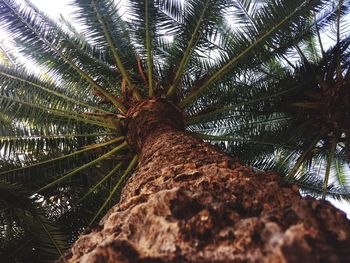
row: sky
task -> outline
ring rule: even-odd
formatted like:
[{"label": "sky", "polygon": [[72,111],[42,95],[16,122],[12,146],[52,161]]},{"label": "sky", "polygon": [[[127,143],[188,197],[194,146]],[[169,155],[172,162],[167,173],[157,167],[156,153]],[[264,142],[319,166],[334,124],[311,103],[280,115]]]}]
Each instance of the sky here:
[{"label": "sky", "polygon": [[[69,3],[70,3],[70,0],[61,0],[57,1],[49,0],[31,0],[31,2],[35,4],[39,9],[43,11],[47,14],[52,17],[58,18],[61,14],[65,17],[69,19],[69,18],[72,14],[72,8]],[[342,202],[334,200],[328,200],[330,201],[337,207],[342,210],[346,213],[348,218],[350,219],[350,203],[349,203],[342,201]],[[125,5],[127,0],[119,0],[120,2],[120,8],[125,8]],[[0,34],[3,34],[1,31],[0,30]],[[1,39],[1,35],[0,36],[0,41]]]},{"label": "sky", "polygon": [[32,0],[31,2],[35,4],[39,9],[44,11],[49,15],[53,17],[58,17],[60,14],[61,13],[66,16],[66,15],[70,13],[71,9],[71,8],[69,5],[70,0],[62,0],[56,1],[58,0],[53,1],[47,0]]}]

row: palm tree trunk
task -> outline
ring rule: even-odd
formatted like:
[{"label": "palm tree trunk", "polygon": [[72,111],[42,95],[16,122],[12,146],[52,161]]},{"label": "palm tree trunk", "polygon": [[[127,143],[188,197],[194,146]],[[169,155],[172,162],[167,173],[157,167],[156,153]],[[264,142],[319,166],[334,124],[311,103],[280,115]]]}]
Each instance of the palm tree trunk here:
[{"label": "palm tree trunk", "polygon": [[140,154],[139,165],[123,190],[120,202],[112,208],[91,233],[81,236],[66,256],[67,262],[306,262],[350,262],[350,226],[345,214],[324,201],[318,201],[310,197],[302,198],[297,187],[283,183],[277,175],[271,172],[256,173],[240,164],[214,147],[195,138],[183,130],[182,115],[176,108],[163,100],[150,100],[129,112],[129,129],[128,140]]}]

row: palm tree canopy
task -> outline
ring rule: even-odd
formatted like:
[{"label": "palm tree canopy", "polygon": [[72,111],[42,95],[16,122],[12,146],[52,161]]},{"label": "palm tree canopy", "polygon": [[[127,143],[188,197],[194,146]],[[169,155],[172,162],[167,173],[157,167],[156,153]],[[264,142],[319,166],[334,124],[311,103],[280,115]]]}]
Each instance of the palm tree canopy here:
[{"label": "palm tree canopy", "polygon": [[[350,121],[349,114],[350,79],[349,66],[349,39],[345,17],[350,6],[350,2],[345,0],[293,0],[131,0],[127,2],[127,14],[121,13],[121,5],[112,0],[73,0],[74,20],[70,22],[63,18],[58,21],[49,17],[29,1],[0,0],[0,26],[10,34],[12,47],[0,45],[0,125],[1,159],[0,168],[1,248],[9,258],[16,256],[18,261],[29,262],[28,257],[43,261],[55,258],[76,238],[77,234],[97,221],[117,200],[121,187],[137,163],[138,156],[125,139],[127,131],[125,120],[128,110],[143,101],[152,98],[166,99],[177,105],[183,112],[186,129],[194,135],[217,144],[225,150],[239,157],[242,162],[260,169],[275,169],[289,180],[301,185],[306,193],[349,200]],[[327,50],[322,42],[322,32],[334,33],[334,44]]]}]

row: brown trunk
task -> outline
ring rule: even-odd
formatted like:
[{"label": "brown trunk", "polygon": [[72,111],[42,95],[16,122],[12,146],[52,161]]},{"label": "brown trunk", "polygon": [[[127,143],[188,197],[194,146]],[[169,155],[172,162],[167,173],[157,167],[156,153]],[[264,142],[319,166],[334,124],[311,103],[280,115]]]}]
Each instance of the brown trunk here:
[{"label": "brown trunk", "polygon": [[139,166],[124,188],[120,202],[110,210],[100,222],[100,226],[89,234],[81,236],[67,256],[67,262],[299,262],[350,262],[350,225],[344,214],[327,202],[318,201],[312,198],[301,198],[297,186],[285,185],[275,173],[256,173],[238,163],[212,146],[197,139],[182,130],[181,114],[172,106],[160,99],[147,102],[130,112],[130,123],[133,133],[129,133],[128,138],[140,152]]}]

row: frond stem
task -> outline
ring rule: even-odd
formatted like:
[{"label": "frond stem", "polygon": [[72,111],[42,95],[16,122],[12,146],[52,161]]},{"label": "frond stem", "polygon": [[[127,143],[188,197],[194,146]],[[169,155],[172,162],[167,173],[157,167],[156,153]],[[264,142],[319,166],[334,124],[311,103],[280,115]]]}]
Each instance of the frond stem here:
[{"label": "frond stem", "polygon": [[23,101],[13,98],[1,95],[0,94],[0,99],[2,99],[16,103],[28,106],[29,107],[38,109],[44,112],[50,113],[57,116],[75,120],[90,124],[95,125],[102,127],[113,129],[115,128],[114,126],[105,122],[100,122],[101,118],[92,116],[81,116],[75,112],[63,110],[59,110],[45,107],[37,104],[33,104],[28,102]]},{"label": "frond stem", "polygon": [[147,59],[148,79],[149,97],[152,98],[153,96],[153,79],[152,75],[153,75],[152,71],[153,67],[152,46],[150,33],[149,22],[149,11],[148,0],[145,0],[145,20],[146,26],[145,24],[146,35],[146,39]]},{"label": "frond stem", "polygon": [[125,107],[114,98],[111,94],[104,90],[104,88],[97,83],[86,73],[77,66],[69,59],[57,48],[49,42],[46,38],[42,37],[40,33],[29,23],[9,4],[4,1],[4,4],[6,4],[8,8],[12,10],[12,11],[17,17],[19,19],[43,42],[51,49],[57,53],[61,58],[75,70],[90,84],[99,91],[106,97],[123,113],[127,112],[126,111]]},{"label": "frond stem", "polygon": [[196,133],[191,133],[195,136],[200,138],[204,140],[217,141],[226,141],[243,142],[255,144],[269,145],[273,146],[282,147],[295,150],[298,147],[294,147],[290,145],[285,145],[282,143],[277,143],[265,141],[252,140],[243,138],[236,138],[231,136],[223,135],[219,136],[202,134]]},{"label": "frond stem", "polygon": [[111,112],[104,110],[88,104],[69,97],[65,95],[55,91],[43,86],[37,84],[31,81],[27,80],[24,79],[17,76],[11,75],[11,74],[0,71],[0,75],[25,83],[38,88],[56,96],[64,99],[70,102],[90,108],[100,112],[107,113],[111,113]]},{"label": "frond stem", "polygon": [[116,49],[112,39],[109,32],[108,28],[98,8],[97,4],[95,0],[91,0],[96,14],[96,16],[101,26],[104,35],[107,42],[110,47],[114,57],[116,63],[118,68],[119,69],[122,76],[126,81],[128,85],[128,87],[132,93],[135,99],[139,100],[142,98],[141,97],[138,91],[134,86],[128,74]]},{"label": "frond stem", "polygon": [[109,178],[116,173],[116,171],[120,169],[120,168],[123,164],[124,163],[119,163],[106,175],[93,187],[82,197],[77,201],[78,204],[82,202],[83,200],[93,192],[103,183]]},{"label": "frond stem", "polygon": [[85,137],[97,137],[110,135],[114,135],[116,133],[92,133],[90,134],[72,134],[52,135],[43,135],[23,136],[0,136],[0,141],[14,141],[18,140],[37,139],[57,139],[66,138]]},{"label": "frond stem", "polygon": [[257,40],[244,50],[237,56],[231,60],[217,71],[202,84],[199,88],[194,91],[182,101],[179,103],[180,108],[185,108],[195,100],[199,96],[213,83],[223,75],[235,64],[242,58],[267,38],[274,32],[279,29],[282,25],[288,21],[302,9],[309,1],[304,1],[301,5],[292,12],[260,37]]},{"label": "frond stem", "polygon": [[96,219],[101,213],[104,209],[105,207],[110,201],[114,194],[115,193],[131,171],[136,165],[138,160],[138,155],[135,155],[134,157],[123,174],[120,178],[117,183],[111,191],[108,197],[95,215],[91,221],[89,225],[90,226],[94,223]]},{"label": "frond stem", "polygon": [[323,191],[322,198],[324,201],[327,194],[328,183],[329,179],[331,166],[333,161],[335,151],[337,143],[337,141],[336,137],[333,137],[331,142],[329,146],[329,150],[327,158],[327,163],[325,175],[323,185]]},{"label": "frond stem", "polygon": [[189,117],[186,121],[185,119],[186,125],[196,124],[201,123],[204,119],[206,122],[208,118],[216,115],[217,114],[227,112],[234,109],[252,104],[261,101],[271,98],[279,96],[289,92],[295,90],[301,86],[302,85],[298,85],[298,86],[285,90],[280,91],[273,94],[254,99],[234,105],[223,107],[208,113]]},{"label": "frond stem", "polygon": [[38,193],[43,191],[63,181],[81,171],[91,166],[96,164],[101,161],[109,157],[119,151],[123,149],[127,146],[127,142],[123,142],[123,143],[116,147],[112,150],[94,160],[83,165],[79,167],[65,175],[54,181],[39,189],[32,194],[37,193]]},{"label": "frond stem", "polygon": [[299,168],[305,160],[305,159],[309,153],[310,153],[317,143],[319,141],[320,137],[318,137],[314,140],[313,140],[309,146],[298,159],[296,163],[293,167],[289,174],[287,175],[287,179],[289,179],[293,177],[298,172]]},{"label": "frond stem", "polygon": [[171,97],[174,95],[178,85],[183,75],[186,65],[187,65],[190,58],[191,52],[192,51],[195,44],[198,40],[198,36],[197,35],[199,31],[203,21],[204,17],[209,6],[209,0],[206,0],[205,5],[202,10],[201,14],[198,20],[194,30],[191,35],[191,37],[187,46],[185,52],[184,52],[176,73],[173,81],[168,90],[166,95],[167,97]]},{"label": "frond stem", "polygon": [[65,155],[52,159],[40,162],[23,167],[18,168],[2,172],[0,172],[0,176],[19,171],[26,169],[32,168],[37,166],[47,164],[53,162],[59,161],[73,156],[78,155],[82,153],[100,148],[110,145],[116,142],[118,142],[126,138],[122,136],[106,142],[104,143],[95,144],[95,145],[87,147],[87,148],[79,150],[69,154]]}]

